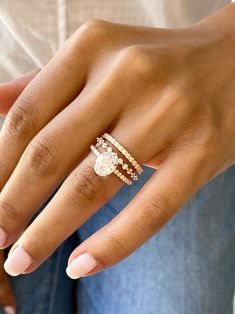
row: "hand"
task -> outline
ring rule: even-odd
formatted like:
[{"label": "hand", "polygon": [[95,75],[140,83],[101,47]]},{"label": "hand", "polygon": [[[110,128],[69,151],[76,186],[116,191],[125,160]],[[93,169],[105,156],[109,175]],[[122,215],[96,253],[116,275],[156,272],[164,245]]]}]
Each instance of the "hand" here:
[{"label": "hand", "polygon": [[[0,156],[1,189],[0,204],[1,248],[6,247],[15,242],[4,267],[10,275],[16,275],[33,271],[72,233],[77,229],[117,192],[123,183],[113,174],[107,177],[101,177],[95,174],[93,167],[95,156],[89,152],[89,146],[95,142],[96,137],[108,132],[129,150],[138,161],[157,170],[137,195],[118,216],[78,246],[70,257],[67,272],[71,278],[93,274],[119,262],[130,254],[157,232],[179,209],[187,200],[205,184],[235,162],[235,108],[234,104],[235,92],[235,62],[234,5],[230,5],[214,15],[187,29],[169,30],[123,25],[97,20],[90,21],[81,26],[49,63],[27,86],[9,110],[0,137],[0,150],[5,153]],[[27,227],[31,217],[52,192],[64,180],[60,189],[31,225]]]}]

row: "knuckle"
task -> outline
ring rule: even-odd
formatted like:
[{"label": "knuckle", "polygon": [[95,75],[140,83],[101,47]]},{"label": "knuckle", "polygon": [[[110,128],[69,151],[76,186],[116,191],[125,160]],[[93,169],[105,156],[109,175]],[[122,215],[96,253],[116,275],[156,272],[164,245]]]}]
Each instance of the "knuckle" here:
[{"label": "knuckle", "polygon": [[209,156],[212,154],[214,154],[218,147],[220,140],[220,133],[218,129],[212,124],[210,123],[203,127],[203,132],[199,140],[199,148],[203,154],[204,156],[205,154]]},{"label": "knuckle", "polygon": [[82,30],[89,33],[91,31],[97,31],[97,30],[99,31],[104,29],[107,24],[107,22],[103,20],[95,18],[94,19],[90,19],[83,23],[80,27]]},{"label": "knuckle", "polygon": [[153,75],[153,63],[150,55],[146,49],[140,45],[134,45],[123,48],[122,51],[121,49],[120,56],[118,62],[120,67],[126,72],[127,72],[127,68],[129,74],[135,77],[142,78],[145,80],[149,78],[150,79],[152,79]]},{"label": "knuckle", "polygon": [[93,202],[98,200],[103,201],[107,200],[108,196],[107,189],[108,191],[107,180],[99,176],[95,173],[93,167],[87,165],[85,166],[80,166],[79,171],[74,171],[70,176],[68,180],[70,195],[74,199],[75,203],[83,201]]},{"label": "knuckle", "polygon": [[60,53],[61,53],[61,60],[64,67],[70,71],[74,71],[74,63],[70,62],[77,59],[78,53],[82,59],[83,57],[84,66],[88,66],[89,61],[87,60],[86,56],[97,54],[102,44],[102,48],[106,43],[108,44],[110,40],[107,39],[111,37],[107,34],[111,34],[110,27],[106,26],[112,23],[105,21],[97,19],[91,19],[82,24],[64,44],[62,49]]},{"label": "knuckle", "polygon": [[60,155],[56,146],[51,138],[47,136],[48,137],[41,137],[32,141],[27,148],[24,154],[24,160],[26,168],[30,174],[42,176],[47,176],[54,175],[58,170],[59,165],[61,164]]},{"label": "knuckle", "polygon": [[149,231],[154,232],[158,230],[166,223],[170,216],[172,212],[173,207],[172,206],[167,198],[162,196],[159,196],[155,199],[150,199],[146,202],[143,211],[142,209],[141,217],[140,222],[141,220],[141,226],[146,225]]},{"label": "knuckle", "polygon": [[21,225],[22,222],[23,224],[23,219],[22,215],[20,215],[19,211],[12,205],[2,197],[1,196],[0,201],[1,215],[1,219],[4,224],[5,227],[9,226]]},{"label": "knuckle", "polygon": [[[43,241],[43,245],[42,246],[42,242],[38,240],[39,236],[37,232],[29,231],[31,230],[26,230],[23,236],[23,244],[24,248],[31,257],[35,264],[38,261],[40,261],[45,258],[46,252],[50,252],[52,243],[50,237],[44,237]],[[47,230],[44,229],[45,235],[47,231]]]},{"label": "knuckle", "polygon": [[106,228],[105,233],[105,238],[107,242],[107,246],[111,248],[110,251],[113,251],[118,258],[121,259],[128,256],[130,253],[128,250],[128,249],[121,239],[120,236],[116,235],[115,234],[115,233],[108,228]]},{"label": "knuckle", "polygon": [[23,138],[24,139],[29,137],[36,128],[35,123],[37,119],[38,114],[38,110],[36,108],[36,104],[35,100],[28,96],[24,97],[18,99],[17,102],[10,110],[5,121],[4,126],[5,129],[10,136],[13,141],[15,142]]},{"label": "knuckle", "polygon": [[104,39],[108,34],[109,33],[110,33],[108,25],[110,24],[109,22],[99,19],[90,19],[81,25],[75,33],[74,39],[76,43],[77,42],[82,40],[84,44],[84,41],[93,45],[96,43],[102,43]]}]

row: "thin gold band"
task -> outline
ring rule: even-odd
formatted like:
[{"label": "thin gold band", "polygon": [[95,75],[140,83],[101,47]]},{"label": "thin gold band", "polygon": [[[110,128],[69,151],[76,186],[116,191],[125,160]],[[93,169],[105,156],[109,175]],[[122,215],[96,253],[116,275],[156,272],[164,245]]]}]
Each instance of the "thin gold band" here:
[{"label": "thin gold band", "polygon": [[143,169],[142,168],[139,164],[129,152],[118,142],[109,134],[107,133],[105,133],[102,137],[109,141],[112,144],[119,150],[132,165],[136,170],[139,174],[143,173]]}]

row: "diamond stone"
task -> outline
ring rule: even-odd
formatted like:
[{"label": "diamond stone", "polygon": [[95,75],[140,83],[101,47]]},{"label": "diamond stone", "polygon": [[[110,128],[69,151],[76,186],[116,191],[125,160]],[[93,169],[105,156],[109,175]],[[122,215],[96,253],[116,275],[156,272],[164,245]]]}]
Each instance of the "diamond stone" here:
[{"label": "diamond stone", "polygon": [[127,166],[129,165],[125,164],[121,167],[125,170],[129,167]]},{"label": "diamond stone", "polygon": [[104,152],[97,157],[94,167],[95,172],[99,175],[102,176],[106,176],[114,172],[118,164],[118,159],[117,157],[112,155],[112,153],[108,152]]},{"label": "diamond stone", "polygon": [[103,143],[102,146],[103,148],[107,148],[108,147],[107,143]]}]

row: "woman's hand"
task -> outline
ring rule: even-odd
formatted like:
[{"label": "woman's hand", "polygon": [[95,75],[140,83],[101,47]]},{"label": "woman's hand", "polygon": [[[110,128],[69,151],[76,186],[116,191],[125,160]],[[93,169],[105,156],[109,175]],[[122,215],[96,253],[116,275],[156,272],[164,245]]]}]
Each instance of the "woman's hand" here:
[{"label": "woman's hand", "polygon": [[[92,274],[121,261],[157,232],[201,186],[235,163],[235,30],[235,6],[231,5],[218,13],[187,29],[169,30],[123,25],[96,20],[90,21],[81,26],[49,63],[27,86],[8,112],[0,137],[0,165],[1,187],[0,204],[1,248],[7,247],[16,241],[5,264],[5,268],[9,274],[16,275],[33,271],[72,233],[77,229],[122,187],[122,181],[114,175],[100,177],[92,170],[95,156],[89,152],[89,146],[95,142],[96,137],[106,132],[112,134],[141,163],[158,169],[136,196],[118,216],[82,243],[71,255],[67,272],[73,278]],[[52,192],[64,180],[58,192],[31,225],[27,227],[31,217]]]}]

